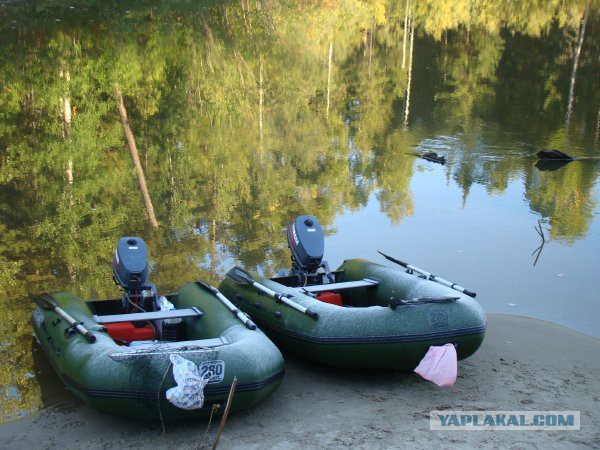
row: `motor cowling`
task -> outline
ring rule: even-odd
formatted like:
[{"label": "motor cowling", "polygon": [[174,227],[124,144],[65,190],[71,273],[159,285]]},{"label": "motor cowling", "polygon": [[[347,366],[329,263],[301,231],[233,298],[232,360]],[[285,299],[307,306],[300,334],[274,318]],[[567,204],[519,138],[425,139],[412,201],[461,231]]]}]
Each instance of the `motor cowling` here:
[{"label": "motor cowling", "polygon": [[148,284],[148,275],[149,271],[148,264],[148,254],[145,242],[140,237],[121,237],[118,242],[113,259],[112,265],[115,281],[126,290],[144,287]]},{"label": "motor cowling", "polygon": [[317,218],[311,215],[302,215],[297,217],[293,223],[288,228],[287,235],[288,245],[292,254],[293,264],[301,271],[307,273],[315,273],[321,264],[324,252],[324,233],[322,227]]}]

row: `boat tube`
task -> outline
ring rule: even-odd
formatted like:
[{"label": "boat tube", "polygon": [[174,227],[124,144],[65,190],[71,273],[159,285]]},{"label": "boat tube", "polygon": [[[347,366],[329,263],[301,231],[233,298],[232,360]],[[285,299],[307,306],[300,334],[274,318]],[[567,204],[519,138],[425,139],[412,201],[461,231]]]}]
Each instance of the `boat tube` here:
[{"label": "boat tube", "polygon": [[[456,348],[458,359],[467,358],[479,348],[485,335],[486,317],[480,305],[470,296],[413,272],[388,267],[361,259],[346,260],[335,272],[327,272],[327,266],[318,261],[323,249],[303,241],[300,229],[306,220],[315,231],[304,235],[307,240],[322,240],[320,225],[314,216],[300,216],[289,229],[288,240],[294,259],[305,256],[311,264],[294,263],[289,275],[269,279],[239,268],[232,269],[220,286],[220,290],[255,321],[280,348],[331,366],[353,368],[385,368],[409,372],[414,370],[431,346],[440,346],[451,342]],[[302,272],[302,267],[310,266],[321,270],[313,273]]]},{"label": "boat tube", "polygon": [[[232,412],[248,409],[268,396],[280,386],[284,372],[283,359],[278,349],[253,323],[214,288],[202,282],[187,283],[175,293],[165,296],[155,296],[155,288],[148,285],[142,261],[141,270],[128,270],[133,266],[124,254],[119,254],[118,248],[113,265],[117,281],[126,289],[123,298],[115,300],[85,301],[72,294],[61,292],[34,297],[33,331],[50,362],[68,389],[100,412],[156,420],[176,420],[205,416],[211,413],[214,404],[220,404],[222,413],[234,378],[238,381],[231,405]],[[182,361],[182,357],[201,383],[183,388],[197,391],[191,409],[183,409],[167,399],[169,391],[177,387],[173,364]],[[141,239],[135,238],[141,248]],[[153,311],[148,307],[154,302]]]}]

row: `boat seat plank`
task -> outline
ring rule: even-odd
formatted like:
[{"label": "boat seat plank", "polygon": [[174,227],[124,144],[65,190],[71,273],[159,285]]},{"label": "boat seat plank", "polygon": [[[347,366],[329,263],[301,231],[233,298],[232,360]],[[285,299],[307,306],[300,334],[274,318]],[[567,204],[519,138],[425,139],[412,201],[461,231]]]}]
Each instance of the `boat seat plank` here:
[{"label": "boat seat plank", "polygon": [[326,284],[322,285],[306,286],[299,288],[298,289],[304,292],[313,293],[328,291],[335,291],[339,290],[355,288],[364,287],[374,287],[378,286],[380,282],[376,280],[368,278],[363,278],[365,279],[355,281],[336,283]]},{"label": "boat seat plank", "polygon": [[93,318],[98,324],[105,324],[142,321],[165,319],[191,317],[201,318],[205,313],[200,309],[196,307],[192,307],[192,308],[178,309],[150,312],[109,315],[101,315],[103,316],[94,315]]}]

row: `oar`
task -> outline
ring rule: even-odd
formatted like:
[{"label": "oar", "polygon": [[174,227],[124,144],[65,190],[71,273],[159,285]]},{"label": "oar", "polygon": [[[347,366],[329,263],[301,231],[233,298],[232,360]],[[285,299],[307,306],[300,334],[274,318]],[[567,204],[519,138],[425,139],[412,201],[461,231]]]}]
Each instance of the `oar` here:
[{"label": "oar", "polygon": [[441,284],[449,287],[473,298],[476,298],[476,293],[468,290],[462,287],[455,283],[449,281],[418,268],[400,260],[394,258],[379,251],[377,252],[390,261],[405,267],[408,271],[412,272],[416,272],[424,275],[426,279],[437,282]]},{"label": "oar", "polygon": [[290,294],[278,293],[255,281],[252,277],[252,275],[240,268],[234,266],[226,275],[238,283],[246,283],[254,287],[260,291],[273,298],[278,302],[286,305],[314,319],[318,319],[318,314],[314,311],[299,304],[290,299]]},{"label": "oar", "polygon": [[202,281],[195,281],[198,285],[203,287],[211,292],[250,330],[255,330],[256,326],[252,320],[251,320],[232,303],[216,288]]},{"label": "oar", "polygon": [[71,316],[61,308],[60,308],[54,299],[49,294],[44,294],[40,296],[33,298],[33,302],[43,308],[52,310],[63,319],[74,329],[86,338],[90,342],[92,343],[96,341],[96,336],[87,329],[79,322],[78,322]]}]

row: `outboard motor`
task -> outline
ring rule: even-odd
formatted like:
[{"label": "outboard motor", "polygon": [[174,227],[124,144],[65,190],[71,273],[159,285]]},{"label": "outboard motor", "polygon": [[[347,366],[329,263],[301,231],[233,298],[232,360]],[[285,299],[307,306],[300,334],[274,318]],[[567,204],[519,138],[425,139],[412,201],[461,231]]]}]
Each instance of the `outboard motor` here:
[{"label": "outboard motor", "polygon": [[299,280],[305,283],[319,283],[317,271],[322,267],[330,282],[333,282],[333,277],[326,262],[322,260],[324,252],[324,235],[322,227],[317,218],[311,215],[302,215],[297,217],[293,223],[288,227],[287,234],[288,245],[292,254],[292,267],[291,274],[298,276]]},{"label": "outboard motor", "polygon": [[124,292],[122,299],[124,309],[130,309],[131,307],[147,311],[152,311],[157,297],[156,287],[152,284],[148,283],[148,255],[145,242],[140,237],[120,237],[113,259],[112,264],[114,282],[123,288]]}]

